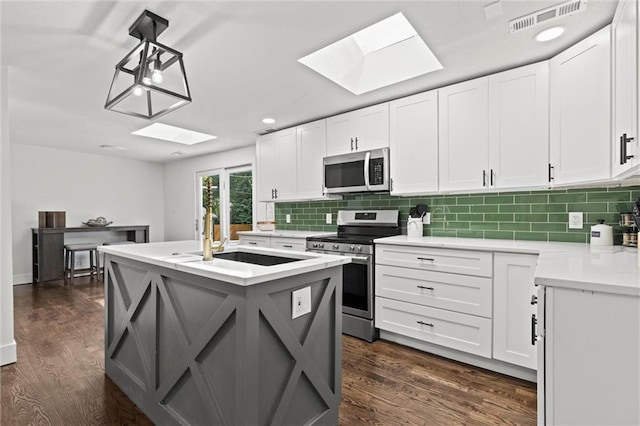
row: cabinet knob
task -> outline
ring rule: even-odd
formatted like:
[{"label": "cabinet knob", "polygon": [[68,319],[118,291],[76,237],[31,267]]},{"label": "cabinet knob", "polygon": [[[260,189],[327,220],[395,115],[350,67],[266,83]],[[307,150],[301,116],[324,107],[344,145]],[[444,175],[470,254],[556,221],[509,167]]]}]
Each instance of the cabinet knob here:
[{"label": "cabinet knob", "polygon": [[530,304],[533,305],[537,304],[537,297],[536,295],[532,295]]}]

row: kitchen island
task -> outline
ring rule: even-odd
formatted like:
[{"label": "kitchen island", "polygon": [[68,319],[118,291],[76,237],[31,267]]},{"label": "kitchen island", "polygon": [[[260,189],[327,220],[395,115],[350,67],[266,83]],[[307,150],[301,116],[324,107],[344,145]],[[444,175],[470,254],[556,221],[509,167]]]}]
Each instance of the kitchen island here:
[{"label": "kitchen island", "polygon": [[203,262],[200,254],[201,244],[195,241],[100,247],[105,256],[105,372],[150,419],[159,424],[220,424],[243,425],[274,424],[338,424],[338,408],[341,398],[341,315],[342,265],[350,261],[345,257],[240,246],[226,249],[211,261]]}]

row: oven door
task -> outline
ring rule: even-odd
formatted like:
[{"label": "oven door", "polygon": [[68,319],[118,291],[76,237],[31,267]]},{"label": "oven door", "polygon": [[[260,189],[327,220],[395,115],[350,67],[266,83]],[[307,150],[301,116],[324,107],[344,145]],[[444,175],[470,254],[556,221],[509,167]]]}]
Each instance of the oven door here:
[{"label": "oven door", "polygon": [[351,263],[343,266],[343,313],[352,315],[368,319],[373,319],[373,265],[372,256],[351,256]]}]

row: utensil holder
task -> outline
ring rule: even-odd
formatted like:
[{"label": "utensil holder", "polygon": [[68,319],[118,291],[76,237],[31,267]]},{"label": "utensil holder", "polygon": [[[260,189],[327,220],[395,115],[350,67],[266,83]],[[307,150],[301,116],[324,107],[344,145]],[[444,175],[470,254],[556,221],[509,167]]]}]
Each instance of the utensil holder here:
[{"label": "utensil holder", "polygon": [[423,225],[422,218],[408,218],[407,225],[407,233],[408,237],[423,237]]}]

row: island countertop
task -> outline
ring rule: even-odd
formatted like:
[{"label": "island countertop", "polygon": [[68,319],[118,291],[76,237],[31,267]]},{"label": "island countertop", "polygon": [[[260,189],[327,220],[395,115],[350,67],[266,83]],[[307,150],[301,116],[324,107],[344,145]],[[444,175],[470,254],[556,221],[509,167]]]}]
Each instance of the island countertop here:
[{"label": "island countertop", "polygon": [[533,281],[539,285],[633,296],[640,296],[640,253],[637,248],[618,246],[593,246],[586,244],[574,243],[462,238],[440,237],[409,237],[403,235],[376,239],[376,244],[406,245],[420,247],[531,254],[539,255]]},{"label": "island countertop", "polygon": [[222,280],[237,285],[246,286],[350,263],[350,257],[306,252],[299,252],[258,247],[239,246],[233,245],[225,247],[224,253],[239,251],[260,254],[300,259],[299,261],[270,266],[264,266],[216,258],[215,252],[212,261],[202,261],[202,243],[197,240],[187,241],[157,242],[153,243],[107,246],[100,246],[98,250],[104,253],[169,268],[204,277]]}]

